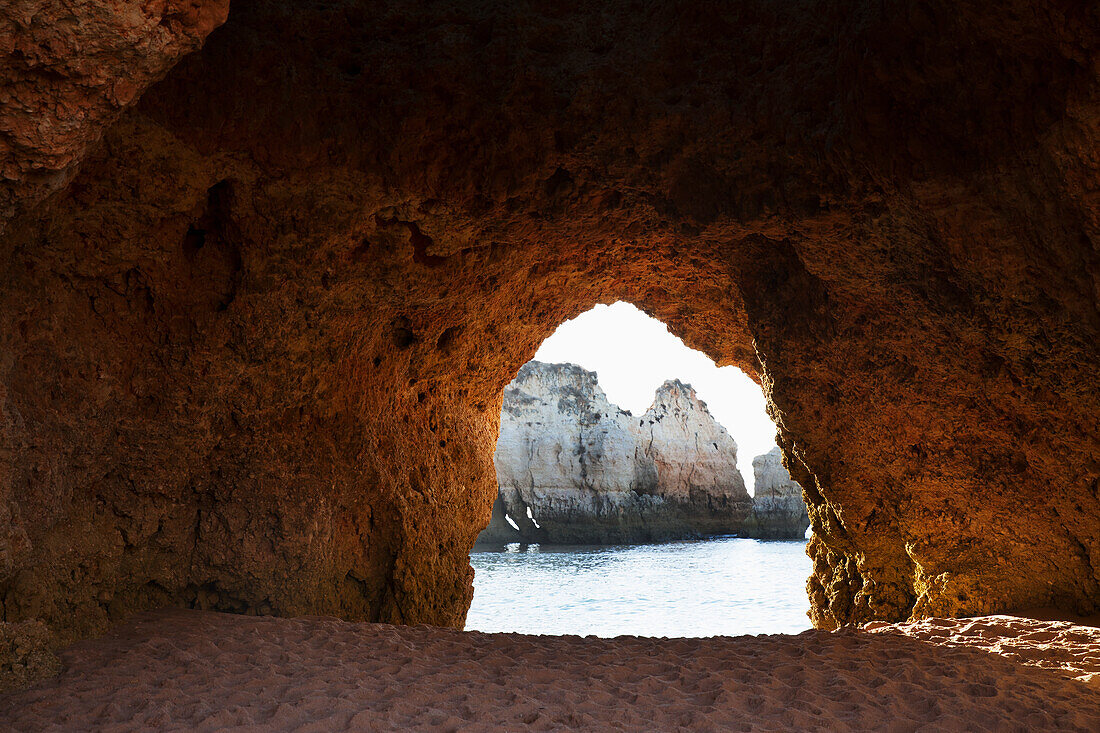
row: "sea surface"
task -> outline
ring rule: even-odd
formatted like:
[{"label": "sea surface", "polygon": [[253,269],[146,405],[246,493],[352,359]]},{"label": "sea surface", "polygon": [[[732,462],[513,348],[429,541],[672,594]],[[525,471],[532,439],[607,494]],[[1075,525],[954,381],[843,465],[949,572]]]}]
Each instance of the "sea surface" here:
[{"label": "sea surface", "polygon": [[475,592],[467,620],[466,630],[562,635],[686,637],[729,636],[748,634],[798,633],[809,628],[806,583],[812,563],[805,553],[806,541],[763,541],[732,537],[636,546],[533,546],[510,545],[503,551],[478,551],[471,553]]}]

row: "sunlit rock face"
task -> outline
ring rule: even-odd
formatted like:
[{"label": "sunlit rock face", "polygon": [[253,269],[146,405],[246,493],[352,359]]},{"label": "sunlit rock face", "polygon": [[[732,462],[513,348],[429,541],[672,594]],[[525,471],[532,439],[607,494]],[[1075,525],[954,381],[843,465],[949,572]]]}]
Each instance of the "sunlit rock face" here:
[{"label": "sunlit rock face", "polygon": [[[467,553],[488,519],[497,489],[492,460],[503,388],[557,325],[603,301],[630,300],[722,365],[737,364],[761,381],[791,476],[804,488],[814,532],[809,593],[817,626],[1050,605],[1096,612],[1100,591],[1100,161],[1100,27],[1093,4],[840,1],[538,5],[497,2],[239,1],[205,43],[117,113],[87,116],[71,133],[42,139],[42,155],[80,173],[44,201],[19,207],[0,238],[0,594],[5,621],[41,620],[56,643],[95,633],[138,609],[177,604],[248,612],[461,625],[472,594]],[[136,41],[122,44],[136,58],[103,67],[106,80],[126,81],[145,62],[163,70],[170,55]],[[17,162],[8,201],[37,201],[44,190]],[[50,107],[56,75],[47,75],[19,105]],[[68,4],[76,21],[90,19],[102,3]],[[26,4],[5,3],[0,15],[9,25]],[[113,34],[92,23],[86,43]]]},{"label": "sunlit rock face", "polygon": [[766,453],[755,457],[752,462],[754,477],[753,509],[738,532],[741,536],[765,539],[800,539],[804,537],[810,522],[802,494],[802,487],[792,479],[783,464],[782,451],[777,447]]},{"label": "sunlit rock face", "polygon": [[523,366],[514,381],[505,389],[495,461],[499,493],[490,524],[479,537],[479,543],[528,542],[563,544],[617,544],[733,533],[748,514],[752,503],[736,465],[736,444],[688,385],[669,380],[656,391],[653,404],[643,415],[635,416],[608,401],[594,373],[572,364],[545,364],[533,361]]}]

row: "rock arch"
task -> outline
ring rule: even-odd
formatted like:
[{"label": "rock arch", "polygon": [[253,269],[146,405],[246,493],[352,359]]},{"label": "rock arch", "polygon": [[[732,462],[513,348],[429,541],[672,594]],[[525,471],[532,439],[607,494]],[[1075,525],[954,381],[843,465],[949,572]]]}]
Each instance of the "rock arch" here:
[{"label": "rock arch", "polygon": [[[791,473],[806,489],[815,533],[810,594],[815,625],[984,612],[1051,603],[1082,612],[1096,611],[1100,578],[1100,351],[1096,55],[1098,26],[1085,10],[983,14],[981,6],[833,2],[613,4],[602,9],[521,7],[506,3],[299,4],[234,1],[227,22],[123,112],[107,112],[75,178],[50,197],[15,176],[0,270],[0,549],[4,621],[42,620],[58,643],[89,634],[137,609],[179,602],[224,610],[460,625],[472,594],[467,554],[496,493],[491,462],[501,389],[556,325],[600,302],[627,299],[662,320],[690,345],[756,376],[764,387]],[[27,170],[36,170],[35,150],[13,147]]]}]

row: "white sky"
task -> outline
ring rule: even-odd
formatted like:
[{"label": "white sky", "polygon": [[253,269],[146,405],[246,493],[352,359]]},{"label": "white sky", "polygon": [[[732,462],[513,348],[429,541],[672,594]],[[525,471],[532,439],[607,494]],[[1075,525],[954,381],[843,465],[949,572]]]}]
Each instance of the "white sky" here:
[{"label": "white sky", "polygon": [[534,359],[550,363],[574,363],[598,374],[599,383],[611,402],[636,414],[644,412],[652,403],[655,391],[667,379],[677,378],[693,386],[712,414],[730,433],[738,445],[738,464],[749,492],[753,493],[752,458],[775,447],[775,426],[767,415],[762,390],[736,367],[719,367],[703,353],[689,348],[662,323],[650,317],[629,303],[618,302],[609,306],[601,305],[561,325],[540,347]]}]

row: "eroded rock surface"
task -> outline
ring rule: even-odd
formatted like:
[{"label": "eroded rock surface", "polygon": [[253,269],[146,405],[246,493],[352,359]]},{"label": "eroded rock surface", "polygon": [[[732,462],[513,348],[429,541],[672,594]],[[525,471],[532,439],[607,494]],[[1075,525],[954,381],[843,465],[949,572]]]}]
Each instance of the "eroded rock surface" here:
[{"label": "eroded rock surface", "polygon": [[766,453],[755,457],[752,462],[754,475],[753,509],[738,532],[741,536],[765,539],[802,539],[810,523],[800,484],[792,480],[783,463],[782,451],[777,447]]},{"label": "eroded rock surface", "polygon": [[[247,612],[460,625],[472,594],[467,556],[497,490],[492,463],[502,389],[558,324],[600,302],[630,300],[721,364],[737,364],[761,380],[792,477],[804,488],[814,529],[810,597],[817,626],[1050,606],[1096,612],[1100,591],[1100,82],[1100,19],[1094,4],[840,1],[553,4],[239,0],[224,23],[105,129],[114,112],[93,115],[103,143],[89,147],[83,125],[41,140],[40,165],[16,162],[5,204],[40,198],[39,170],[60,170],[84,156],[71,184],[12,219],[0,240],[0,593],[5,621],[41,620],[58,643],[94,633],[137,610],[174,604]],[[105,89],[142,68],[167,68],[160,47],[122,42],[135,58],[106,70]],[[113,42],[91,2],[65,6],[92,41]],[[48,73],[18,106],[32,116],[58,98]],[[5,4],[0,11],[8,29],[24,4]]]},{"label": "eroded rock surface", "polygon": [[61,667],[61,662],[52,650],[52,635],[46,625],[40,621],[31,620],[13,623],[0,623],[0,693],[19,688],[38,680],[57,673]]},{"label": "eroded rock surface", "polygon": [[656,392],[652,406],[638,417],[609,402],[598,384],[596,374],[573,364],[546,364],[534,361],[525,364],[504,392],[500,432],[494,457],[499,491],[490,523],[478,538],[483,543],[519,542],[561,544],[609,544],[642,542],[733,533],[740,527],[752,506],[736,464],[737,446],[724,428],[716,422],[691,387],[676,380],[666,382]]},{"label": "eroded rock surface", "polygon": [[198,49],[205,37],[227,17],[229,0],[163,0],[157,3],[140,0],[10,0],[0,15],[0,155],[0,234],[14,213],[68,184],[91,144],[99,140],[103,130],[152,83],[160,80],[182,55]]}]

